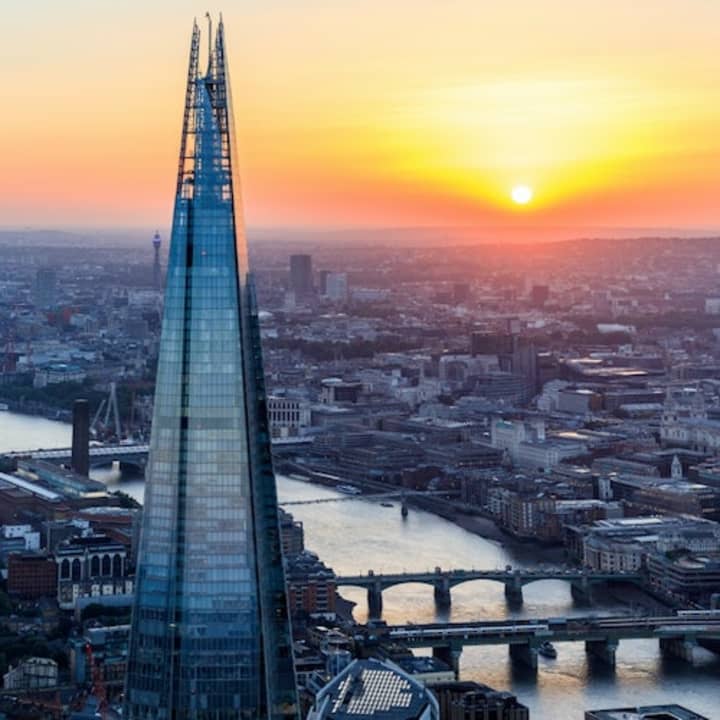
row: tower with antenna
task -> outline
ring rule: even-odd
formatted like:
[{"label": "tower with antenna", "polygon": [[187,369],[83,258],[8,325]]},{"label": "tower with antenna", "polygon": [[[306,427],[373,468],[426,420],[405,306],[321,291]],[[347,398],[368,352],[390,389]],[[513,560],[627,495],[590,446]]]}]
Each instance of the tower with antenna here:
[{"label": "tower with antenna", "polygon": [[298,703],[272,459],[258,315],[253,278],[249,268],[237,168],[223,21],[208,25],[209,58],[206,72],[199,69],[200,30],[195,23],[192,32],[173,217],[165,279],[162,328],[128,655],[124,720],[298,720]]},{"label": "tower with antenna", "polygon": [[161,237],[157,229],[152,240],[154,251],[153,280],[153,285],[156,290],[161,290],[162,286],[162,276],[160,260]]}]

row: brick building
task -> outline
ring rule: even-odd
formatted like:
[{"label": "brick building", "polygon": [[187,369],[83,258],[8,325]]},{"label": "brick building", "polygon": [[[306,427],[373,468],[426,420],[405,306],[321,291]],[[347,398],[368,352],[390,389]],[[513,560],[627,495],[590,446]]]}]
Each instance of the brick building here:
[{"label": "brick building", "polygon": [[9,554],[7,565],[7,588],[10,595],[17,598],[27,600],[36,600],[42,597],[51,597],[56,594],[57,586],[57,566],[53,558],[41,553],[28,553]]}]

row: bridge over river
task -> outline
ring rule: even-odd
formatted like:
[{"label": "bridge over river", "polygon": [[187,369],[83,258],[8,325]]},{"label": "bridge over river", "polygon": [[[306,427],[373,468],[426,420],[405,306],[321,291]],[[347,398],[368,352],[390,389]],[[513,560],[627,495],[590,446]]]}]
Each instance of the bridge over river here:
[{"label": "bridge over river", "polygon": [[[100,467],[118,462],[122,466],[130,466],[141,471],[146,467],[149,450],[149,443],[127,443],[100,445],[91,445],[89,449],[90,467]],[[7,456],[23,459],[41,460],[61,465],[67,465],[71,462],[72,454],[72,448],[42,449],[7,452]],[[312,439],[304,438],[281,438],[272,440],[273,448],[278,449],[309,443]]]},{"label": "bridge over river", "polygon": [[391,625],[369,623],[361,634],[361,643],[368,647],[398,643],[410,648],[432,648],[433,655],[445,661],[458,673],[460,653],[465,645],[508,645],[511,658],[533,668],[537,668],[539,650],[542,644],[548,642],[585,642],[586,652],[602,662],[614,667],[616,651],[620,640],[656,638],[663,653],[694,662],[700,647],[720,654],[720,612],[712,617],[686,618],[675,615],[652,617],[621,616],[617,617],[581,617],[480,622]]},{"label": "bridge over river", "polygon": [[628,582],[643,586],[645,576],[636,572],[600,572],[574,568],[523,569],[465,570],[461,569],[443,570],[438,567],[432,572],[428,571],[379,574],[371,570],[365,575],[355,575],[337,576],[336,585],[367,588],[368,609],[371,617],[379,617],[382,612],[382,590],[398,585],[410,583],[421,583],[431,585],[434,589],[435,602],[439,609],[448,609],[451,604],[451,588],[470,581],[483,580],[503,583],[505,587],[505,595],[509,603],[517,605],[522,603],[523,597],[522,590],[525,585],[542,580],[562,580],[570,583],[573,598],[580,603],[590,603],[593,585],[611,582]]}]

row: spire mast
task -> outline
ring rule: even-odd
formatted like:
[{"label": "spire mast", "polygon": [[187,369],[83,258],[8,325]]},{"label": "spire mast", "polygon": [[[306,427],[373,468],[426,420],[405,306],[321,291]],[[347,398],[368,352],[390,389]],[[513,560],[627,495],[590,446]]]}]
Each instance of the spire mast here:
[{"label": "spire mast", "polygon": [[207,73],[208,77],[210,76],[213,68],[213,60],[212,37],[212,18],[209,12],[206,12],[205,17],[207,18],[208,26],[208,64]]}]

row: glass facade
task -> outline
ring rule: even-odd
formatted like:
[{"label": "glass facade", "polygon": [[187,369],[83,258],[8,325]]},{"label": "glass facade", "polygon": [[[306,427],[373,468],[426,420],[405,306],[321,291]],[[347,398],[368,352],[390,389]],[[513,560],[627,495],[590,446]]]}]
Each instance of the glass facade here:
[{"label": "glass facade", "polygon": [[193,31],[166,290],[129,656],[125,716],[132,719],[197,718],[285,718],[296,716],[295,686],[279,535],[275,483],[270,452],[258,325],[240,207],[239,184],[234,173],[234,142],[225,58],[223,23],[219,24],[205,74],[198,73],[200,33],[196,25]]}]

